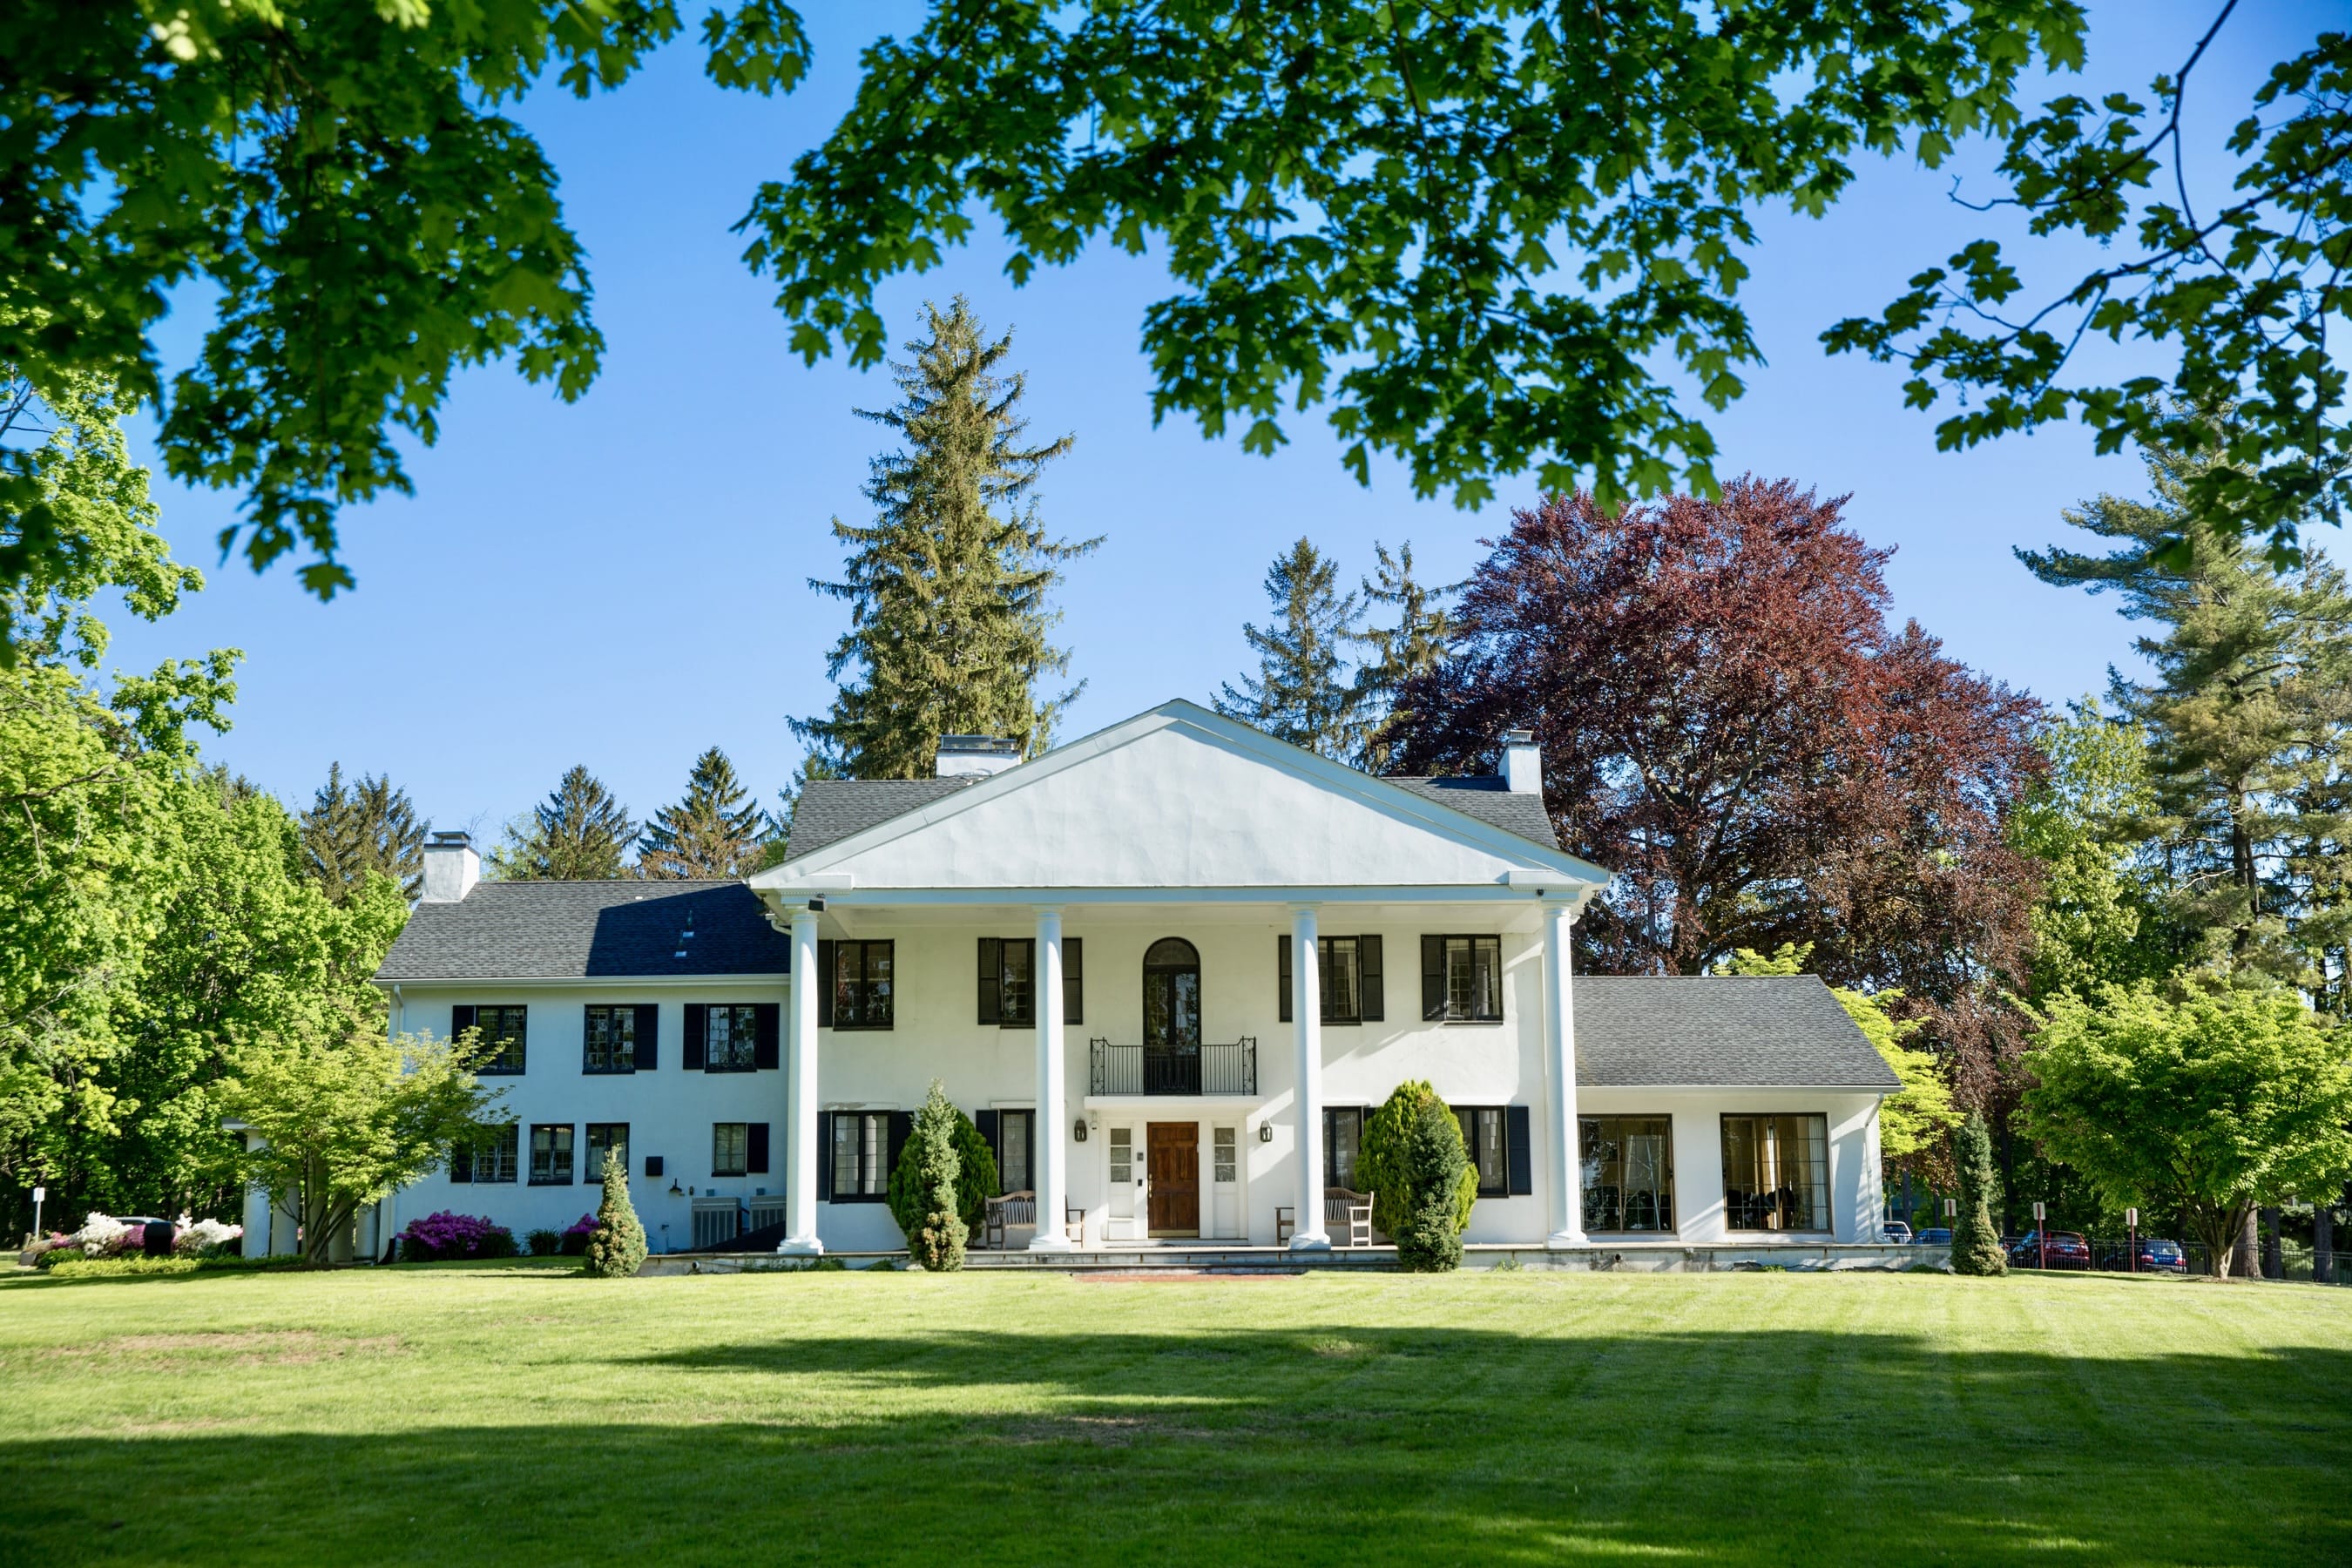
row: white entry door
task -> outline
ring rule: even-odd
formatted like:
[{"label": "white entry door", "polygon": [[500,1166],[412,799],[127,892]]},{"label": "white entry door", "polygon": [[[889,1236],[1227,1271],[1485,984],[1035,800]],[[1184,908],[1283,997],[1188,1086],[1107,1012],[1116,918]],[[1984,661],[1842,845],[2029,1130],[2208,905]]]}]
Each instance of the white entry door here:
[{"label": "white entry door", "polygon": [[1143,1156],[1143,1141],[1140,1123],[1112,1123],[1106,1128],[1108,1173],[1106,1240],[1137,1240],[1145,1235],[1143,1216],[1148,1214],[1147,1171]]}]

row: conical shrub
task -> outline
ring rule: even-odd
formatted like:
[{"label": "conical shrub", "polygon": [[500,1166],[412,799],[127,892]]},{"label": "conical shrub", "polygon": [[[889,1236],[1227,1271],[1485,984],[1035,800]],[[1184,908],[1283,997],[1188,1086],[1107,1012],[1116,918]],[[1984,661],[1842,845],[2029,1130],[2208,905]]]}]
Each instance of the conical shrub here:
[{"label": "conical shrub", "polygon": [[1958,1132],[1957,1154],[1959,1183],[1959,1200],[1953,1227],[1951,1260],[1955,1273],[1983,1276],[2006,1274],[2007,1258],[1991,1211],[2000,1195],[2000,1182],[1992,1153],[1989,1131],[1980,1113],[1971,1112]]},{"label": "conical shrub", "polygon": [[600,1278],[634,1278],[646,1261],[648,1250],[644,1228],[635,1211],[629,1192],[627,1152],[625,1146],[615,1145],[606,1152],[602,1195],[595,1227],[591,1235],[583,1266],[584,1273]]},{"label": "conical shrub", "polygon": [[1463,1257],[1462,1228],[1458,1219],[1458,1194],[1468,1164],[1456,1117],[1433,1095],[1416,1106],[1402,1148],[1407,1200],[1402,1228],[1394,1234],[1401,1267],[1411,1272],[1447,1271],[1459,1268]]}]

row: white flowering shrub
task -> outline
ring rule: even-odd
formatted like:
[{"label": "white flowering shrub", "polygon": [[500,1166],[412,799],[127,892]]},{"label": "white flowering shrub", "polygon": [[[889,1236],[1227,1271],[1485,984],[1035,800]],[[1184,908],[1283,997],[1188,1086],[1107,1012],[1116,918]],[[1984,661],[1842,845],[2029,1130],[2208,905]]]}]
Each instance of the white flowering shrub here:
[{"label": "white flowering shrub", "polygon": [[183,1255],[202,1256],[215,1252],[228,1242],[242,1237],[242,1226],[209,1218],[190,1222],[184,1216],[179,1225],[174,1242],[174,1252]]},{"label": "white flowering shrub", "polygon": [[95,1258],[112,1255],[133,1242],[133,1226],[93,1210],[87,1217],[84,1225],[73,1238],[87,1257]]}]

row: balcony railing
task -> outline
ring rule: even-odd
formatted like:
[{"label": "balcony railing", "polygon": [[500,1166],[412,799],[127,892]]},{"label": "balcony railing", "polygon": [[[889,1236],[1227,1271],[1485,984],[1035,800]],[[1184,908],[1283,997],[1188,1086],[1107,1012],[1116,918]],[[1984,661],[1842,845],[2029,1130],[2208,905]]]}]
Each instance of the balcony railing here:
[{"label": "balcony railing", "polygon": [[1244,1037],[1235,1042],[1175,1047],[1118,1044],[1100,1038],[1090,1040],[1090,1095],[1184,1096],[1255,1096],[1256,1089],[1256,1040]]}]

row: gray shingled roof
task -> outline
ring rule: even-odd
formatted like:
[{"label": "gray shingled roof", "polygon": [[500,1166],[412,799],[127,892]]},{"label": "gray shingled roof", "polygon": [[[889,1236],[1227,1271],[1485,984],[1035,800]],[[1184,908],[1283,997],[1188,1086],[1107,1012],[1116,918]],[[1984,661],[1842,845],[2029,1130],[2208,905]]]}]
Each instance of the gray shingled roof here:
[{"label": "gray shingled roof", "polygon": [[955,794],[986,775],[910,780],[812,780],[804,783],[792,817],[788,857],[797,858],[914,809]]},{"label": "gray shingled roof", "polygon": [[788,971],[789,939],[772,929],[749,886],[732,879],[667,882],[634,880],[481,882],[460,902],[419,903],[377,973],[377,980],[593,978],[780,973]]},{"label": "gray shingled roof", "polygon": [[1511,793],[1502,777],[1488,775],[1462,777],[1389,776],[1384,781],[1538,844],[1548,850],[1562,850],[1540,795]]},{"label": "gray shingled roof", "polygon": [[1896,1089],[1900,1082],[1818,976],[1578,976],[1573,981],[1578,1083],[1582,1086],[1620,1088],[1707,1087]]}]

